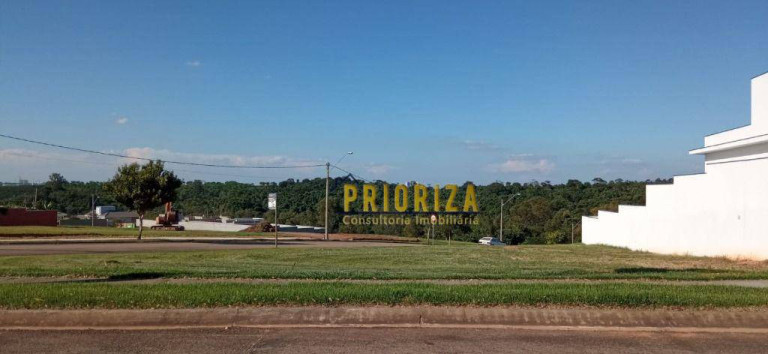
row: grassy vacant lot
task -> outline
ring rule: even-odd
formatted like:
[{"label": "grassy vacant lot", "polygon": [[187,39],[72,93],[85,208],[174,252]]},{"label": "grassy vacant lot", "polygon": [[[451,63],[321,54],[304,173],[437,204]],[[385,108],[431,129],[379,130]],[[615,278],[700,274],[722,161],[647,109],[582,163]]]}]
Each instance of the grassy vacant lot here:
[{"label": "grassy vacant lot", "polygon": [[[0,277],[99,277],[103,280],[71,280],[49,279],[36,283],[7,283],[0,280],[0,308],[173,308],[225,306],[378,304],[395,305],[424,304],[442,305],[609,306],[636,307],[753,307],[768,308],[768,289],[710,285],[674,284],[675,280],[740,279],[768,279],[768,262],[735,261],[719,258],[665,256],[610,247],[577,245],[490,247],[455,242],[451,247],[441,243],[434,246],[357,248],[265,248],[249,250],[189,252],[24,256],[0,256]],[[475,283],[419,282],[426,279],[523,279],[513,283]],[[655,279],[672,281],[664,284],[633,282],[578,282],[582,279]],[[181,283],[119,282],[113,281],[190,277]],[[228,281],[228,278],[288,279],[280,282],[248,283]],[[568,282],[526,282],[525,279],[574,279]],[[369,279],[377,282],[345,282],[344,279]],[[194,278],[217,278],[211,281],[195,282]]]},{"label": "grassy vacant lot", "polygon": [[[5,237],[110,237],[138,237],[138,229],[125,229],[110,227],[68,226],[53,227],[45,226],[2,226],[0,229],[0,238]],[[144,231],[143,237],[225,237],[248,236],[262,236],[267,234],[259,233],[235,232],[207,231],[167,231],[151,230],[148,226]]]},{"label": "grassy vacant lot", "polygon": [[86,284],[28,284],[18,285],[0,284],[0,307],[15,309],[66,308],[174,308],[275,305],[340,305],[345,304],[370,305],[374,304],[397,305],[427,304],[438,305],[545,305],[651,307],[755,307],[768,305],[768,291],[761,289],[688,285],[684,286],[619,283],[595,284],[530,283],[514,284],[448,285],[413,283],[368,284],[332,283],[294,283],[256,285],[227,283],[130,285]]},{"label": "grassy vacant lot", "polygon": [[641,279],[692,280],[725,279],[768,279],[768,262],[735,261],[719,258],[666,256],[602,246],[568,245],[502,247],[486,247],[473,244],[454,243],[451,247],[443,244],[434,246],[356,248],[293,248],[190,252],[27,256],[0,257],[0,276],[33,276],[111,277],[115,279],[188,277],[195,278],[369,279]]},{"label": "grassy vacant lot", "polygon": [[[135,238],[139,235],[137,229],[124,229],[109,227],[72,226],[49,227],[43,226],[0,226],[0,241],[4,238],[14,239],[19,238]],[[145,228],[143,238],[164,237],[266,237],[270,238],[274,237],[274,233],[245,232],[205,231],[196,230],[174,231],[158,231]],[[402,237],[389,235],[355,234],[333,234],[329,236],[333,240],[390,240],[416,242],[415,238]],[[280,232],[279,237],[316,238],[322,238],[322,233],[304,233]]]}]

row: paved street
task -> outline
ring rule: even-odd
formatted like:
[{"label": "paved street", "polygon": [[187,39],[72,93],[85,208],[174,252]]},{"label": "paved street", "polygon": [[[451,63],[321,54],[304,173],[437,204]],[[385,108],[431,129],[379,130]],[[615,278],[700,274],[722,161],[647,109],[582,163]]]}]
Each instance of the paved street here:
[{"label": "paved street", "polygon": [[452,352],[485,353],[493,352],[524,353],[540,352],[553,353],[646,353],[650,352],[695,353],[766,353],[768,346],[765,334],[631,332],[492,329],[384,328],[298,328],[270,329],[233,328],[221,329],[52,331],[44,330],[0,331],[0,347],[4,353],[43,352],[73,353],[84,352],[104,352],[231,353],[269,352],[274,353],[385,353],[417,353]]},{"label": "paved street", "polygon": [[[248,242],[213,241],[201,242],[159,242],[155,241],[149,242],[126,242],[90,243],[32,244],[0,244],[0,256],[27,255],[71,254],[108,253],[133,252],[158,252],[181,251],[214,250],[226,250],[264,248],[274,247],[274,242],[269,240],[255,240]],[[386,242],[364,241],[279,241],[279,247],[343,248],[352,247],[382,247],[413,246],[413,244]]]}]

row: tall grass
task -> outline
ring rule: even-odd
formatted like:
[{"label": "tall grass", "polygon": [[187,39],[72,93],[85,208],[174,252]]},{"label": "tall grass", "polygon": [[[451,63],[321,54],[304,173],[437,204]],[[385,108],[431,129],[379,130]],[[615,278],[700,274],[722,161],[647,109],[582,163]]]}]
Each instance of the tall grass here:
[{"label": "tall grass", "polygon": [[768,263],[747,263],[718,258],[667,256],[601,246],[568,245],[546,246],[522,246],[513,248],[489,247],[467,244],[448,246],[380,247],[370,248],[268,248],[248,250],[72,255],[22,256],[0,257],[0,276],[24,276],[129,277],[133,275],[152,274],[157,277],[230,278],[338,279],[656,279],[679,280],[742,279],[768,279]]},{"label": "tall grass", "polygon": [[768,290],[764,289],[715,286],[685,286],[618,283],[585,284],[539,283],[464,285],[450,285],[415,283],[360,284],[326,282],[295,282],[276,284],[209,283],[185,284],[116,285],[87,283],[79,284],[0,284],[0,307],[9,309],[78,308],[177,308],[274,305],[374,305],[408,305],[419,304],[442,305],[571,305],[638,307],[748,307],[768,305]]}]

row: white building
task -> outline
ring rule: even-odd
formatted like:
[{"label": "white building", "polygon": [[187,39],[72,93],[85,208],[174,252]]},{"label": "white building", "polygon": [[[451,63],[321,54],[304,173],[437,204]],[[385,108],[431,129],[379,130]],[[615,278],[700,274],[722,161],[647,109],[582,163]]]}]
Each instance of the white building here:
[{"label": "white building", "polygon": [[95,209],[96,216],[100,219],[104,219],[106,215],[107,214],[111,212],[115,212],[117,207],[113,206],[96,206]]},{"label": "white building", "polygon": [[585,244],[604,244],[660,253],[756,259],[768,259],[768,72],[751,80],[751,124],[705,137],[703,147],[689,152],[695,155],[705,155],[705,173],[696,175],[676,176],[673,184],[661,185],[647,185],[646,190],[646,206],[632,206],[620,205],[618,213],[599,211],[597,217],[582,217],[582,239]]}]

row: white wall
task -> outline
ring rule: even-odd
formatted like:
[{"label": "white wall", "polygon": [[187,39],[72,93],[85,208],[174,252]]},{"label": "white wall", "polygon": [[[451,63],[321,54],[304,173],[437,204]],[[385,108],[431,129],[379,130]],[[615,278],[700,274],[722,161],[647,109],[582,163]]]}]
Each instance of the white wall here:
[{"label": "white wall", "polygon": [[[768,142],[754,145],[735,147],[705,153],[705,174],[675,177],[672,185],[649,185],[646,189],[646,206],[620,206],[618,213],[600,211],[597,217],[583,217],[582,239],[585,244],[604,244],[667,254],[685,254],[705,256],[723,256],[754,259],[768,259]],[[753,134],[768,134],[768,74],[752,80],[753,92],[753,124],[765,121],[766,125],[754,125],[737,130],[714,135],[715,139],[708,138],[707,145],[716,144],[739,143],[731,139],[742,139],[744,131]]]},{"label": "white wall", "polygon": [[[182,226],[187,230],[216,231],[235,232],[242,231],[254,225],[246,225],[230,223],[201,221],[181,221],[178,225]],[[296,225],[290,225],[280,224],[279,227],[281,232],[294,232],[317,233],[325,232],[323,228],[319,227]],[[148,228],[156,224],[154,220],[144,220],[144,226]],[[135,224],[138,226],[138,219]]]},{"label": "white wall", "polygon": [[762,75],[752,79],[751,94],[751,125],[756,127],[756,128],[765,130],[768,125],[768,73]]},{"label": "white wall", "polygon": [[[729,164],[709,166],[706,174],[676,177],[673,185],[652,185],[647,187],[646,206],[633,207],[621,206],[618,213],[600,211],[597,218],[583,217],[582,239],[585,244],[604,244],[660,253],[685,254],[705,256],[724,256],[754,259],[768,259],[768,177],[768,158]],[[767,152],[768,145],[762,145]]]},{"label": "white wall", "polygon": [[[187,230],[217,231],[235,232],[242,231],[246,229],[252,225],[244,225],[228,223],[213,222],[201,221],[181,221],[178,225],[183,226]],[[150,227],[156,224],[154,220],[144,220],[144,227]],[[135,224],[138,226],[138,219]]]},{"label": "white wall", "polygon": [[[745,119],[737,119],[734,124],[741,124],[746,126],[741,127],[706,136],[704,140],[706,146],[711,146],[741,139],[752,137],[764,133],[768,127],[768,74],[764,74],[751,80],[751,116],[749,122]],[[752,124],[746,125],[748,123]]]}]

